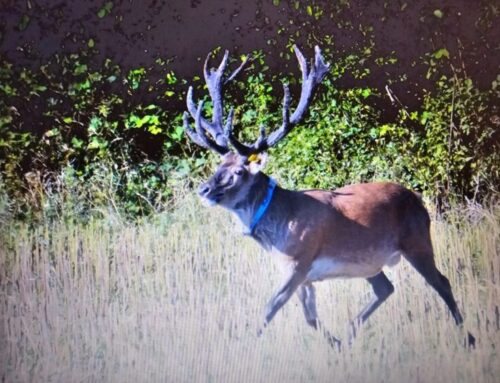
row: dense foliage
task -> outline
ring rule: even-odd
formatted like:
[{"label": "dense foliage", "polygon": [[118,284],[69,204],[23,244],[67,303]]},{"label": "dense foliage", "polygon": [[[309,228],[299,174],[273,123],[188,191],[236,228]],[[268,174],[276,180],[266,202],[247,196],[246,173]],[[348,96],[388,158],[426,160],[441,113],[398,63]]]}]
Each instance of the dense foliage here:
[{"label": "dense foliage", "polygon": [[[152,68],[137,68],[126,72],[107,59],[100,68],[91,68],[89,53],[57,56],[34,72],[2,60],[0,70],[0,165],[3,201],[19,214],[59,214],[62,203],[72,215],[83,216],[104,206],[130,216],[156,211],[174,200],[174,191],[189,183],[188,175],[205,175],[213,165],[215,158],[191,145],[184,136],[181,119],[187,81],[176,77],[166,62],[158,60]],[[465,196],[479,198],[495,191],[500,179],[498,137],[499,118],[494,106],[500,92],[495,82],[490,90],[479,90],[463,70],[449,67],[447,50],[438,50],[425,58],[429,67],[428,78],[434,82],[433,90],[424,91],[421,108],[409,111],[387,87],[397,112],[389,121],[375,105],[388,94],[369,88],[338,89],[334,81],[347,73],[359,78],[364,76],[363,63],[371,52],[365,49],[362,53],[336,58],[330,75],[322,86],[304,123],[293,131],[272,153],[271,172],[289,187],[312,187],[331,188],[352,182],[386,179],[398,181],[443,200]],[[271,129],[279,123],[281,99],[279,81],[289,81],[296,99],[298,91],[297,80],[290,74],[270,75],[262,53],[254,52],[250,69],[227,91],[228,103],[236,106],[236,123],[243,138],[254,139],[259,125],[264,124]],[[201,78],[194,78],[197,96],[206,95]],[[379,59],[381,66],[394,64],[395,58]],[[329,44],[325,44],[325,55],[330,56]],[[210,102],[206,102],[206,114],[210,115]],[[42,136],[31,132],[44,132]]]},{"label": "dense foliage", "polygon": [[[179,122],[179,116],[153,102],[147,102],[148,88],[155,86],[161,89],[164,95],[163,105],[167,104],[174,91],[169,89],[178,82],[173,73],[167,72],[162,80],[152,86],[146,76],[146,68],[137,68],[126,73],[108,60],[101,68],[93,70],[88,67],[89,58],[85,53],[59,57],[34,72],[24,68],[14,68],[12,64],[3,61],[0,71],[2,97],[0,101],[0,163],[3,185],[11,198],[32,207],[46,209],[47,195],[66,194],[58,196],[84,214],[92,206],[112,205],[131,214],[138,214],[157,208],[171,197],[174,180],[171,173],[174,168],[179,177],[187,175],[193,166],[187,160],[179,143],[183,135]],[[157,68],[165,64],[158,60]],[[42,137],[32,132],[44,132]]]}]

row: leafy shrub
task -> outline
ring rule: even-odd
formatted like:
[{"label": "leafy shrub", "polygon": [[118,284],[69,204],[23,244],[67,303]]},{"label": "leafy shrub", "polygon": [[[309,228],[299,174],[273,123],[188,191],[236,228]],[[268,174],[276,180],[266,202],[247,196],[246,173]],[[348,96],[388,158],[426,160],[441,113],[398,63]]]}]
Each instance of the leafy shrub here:
[{"label": "leafy shrub", "polygon": [[[130,217],[157,211],[172,201],[176,189],[190,178],[208,174],[218,159],[188,142],[183,133],[180,110],[184,109],[184,100],[187,81],[179,79],[161,59],[152,68],[136,68],[126,72],[107,59],[97,70],[91,67],[89,55],[83,52],[55,58],[37,71],[14,67],[6,61],[0,61],[0,168],[5,200],[16,202],[25,216],[40,214],[45,218],[60,214],[84,216],[105,206],[120,215]],[[446,75],[442,67],[447,55],[431,56],[429,78],[436,82],[433,90],[424,92],[422,106],[417,110],[409,110],[401,104],[398,116],[392,121],[381,123],[381,111],[374,105],[385,96],[374,89],[364,87],[336,88],[334,80],[348,72],[359,80],[367,74],[361,65],[370,54],[370,49],[364,49],[359,55],[351,54],[332,61],[331,75],[323,82],[304,122],[272,151],[270,171],[289,187],[312,188],[333,188],[349,183],[383,179],[397,181],[445,201],[465,196],[479,198],[495,191],[499,183],[498,113],[494,106],[498,95],[494,85],[491,90],[479,90],[464,73],[456,72]],[[264,54],[254,51],[250,70],[228,89],[226,106],[235,105],[235,123],[243,140],[254,140],[262,123],[270,129],[279,125],[281,116],[281,81],[290,81],[293,99],[297,102],[299,86],[295,77],[285,73],[269,76]],[[198,77],[189,82],[196,84],[196,96],[205,99],[205,114],[210,115],[212,106]],[[394,62],[389,58],[379,62]],[[65,207],[70,213],[62,213]]]},{"label": "leafy shrub", "polygon": [[[338,89],[329,78],[324,81],[305,121],[298,127],[273,151],[271,171],[291,187],[314,188],[332,188],[355,182],[362,182],[383,179],[397,181],[444,201],[464,197],[479,198],[496,192],[500,179],[500,155],[498,135],[498,118],[493,107],[496,97],[494,90],[480,91],[465,74],[454,72],[448,77],[441,74],[435,84],[434,90],[424,92],[422,106],[417,110],[409,110],[401,104],[397,118],[390,122],[381,123],[381,112],[373,106],[374,100],[382,97],[376,89],[364,88]],[[263,74],[249,77],[246,84],[245,105],[237,108],[237,120],[243,127],[242,137],[254,137],[257,131],[255,127],[263,123],[273,129],[279,124],[281,116],[280,101],[274,98],[270,82],[265,82]]]},{"label": "leafy shrub", "polygon": [[[170,99],[178,81],[170,71],[152,87],[147,68],[137,68],[126,73],[108,60],[97,70],[91,70],[87,54],[72,54],[65,57],[57,57],[36,71],[14,67],[4,60],[0,65],[0,166],[3,188],[20,202],[35,209],[43,208],[43,202],[32,200],[34,195],[42,198],[39,192],[33,193],[32,189],[40,187],[46,191],[53,189],[53,185],[78,185],[86,191],[87,198],[99,202],[106,198],[110,201],[110,189],[117,204],[127,216],[152,212],[169,199],[178,178],[199,164],[184,152],[182,124],[179,114],[159,105]],[[107,192],[94,190],[103,178],[107,179]],[[159,91],[165,95],[158,103],[152,93]],[[165,64],[159,60],[160,69]],[[151,76],[156,75],[152,67]]]}]

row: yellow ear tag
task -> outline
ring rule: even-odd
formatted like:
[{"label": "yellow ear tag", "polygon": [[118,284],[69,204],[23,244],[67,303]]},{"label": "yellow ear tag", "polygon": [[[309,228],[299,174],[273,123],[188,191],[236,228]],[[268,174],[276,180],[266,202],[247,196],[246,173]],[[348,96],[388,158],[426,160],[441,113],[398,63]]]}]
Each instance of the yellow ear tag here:
[{"label": "yellow ear tag", "polygon": [[260,162],[260,158],[258,154],[253,154],[248,157],[248,161],[249,163],[256,162]]}]

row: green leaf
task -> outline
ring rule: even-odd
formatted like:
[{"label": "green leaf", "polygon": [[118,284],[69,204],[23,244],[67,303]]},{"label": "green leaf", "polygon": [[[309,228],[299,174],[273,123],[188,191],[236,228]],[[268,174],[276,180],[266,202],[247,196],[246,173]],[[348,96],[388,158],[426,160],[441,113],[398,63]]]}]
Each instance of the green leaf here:
[{"label": "green leaf", "polygon": [[148,132],[149,132],[154,135],[156,135],[162,132],[162,128],[157,125],[150,125],[148,128]]},{"label": "green leaf", "polygon": [[171,138],[177,141],[181,140],[184,134],[184,129],[182,125],[177,125],[174,129],[174,131],[170,134]]},{"label": "green leaf", "polygon": [[445,48],[441,48],[433,53],[432,56],[437,59],[440,59],[444,57],[449,59],[449,53],[447,49]]},{"label": "green leaf", "polygon": [[51,138],[49,137],[53,137],[59,135],[59,130],[56,128],[54,128],[49,130],[44,133],[45,136]]},{"label": "green leaf", "polygon": [[30,19],[29,15],[25,14],[24,13],[20,20],[18,24],[18,30],[20,31],[24,31],[28,26],[30,22]]},{"label": "green leaf", "polygon": [[113,3],[112,1],[108,1],[101,7],[97,13],[97,15],[99,18],[103,18],[104,17],[110,13],[113,7]]},{"label": "green leaf", "polygon": [[385,136],[385,135],[393,130],[391,125],[385,124],[381,126],[379,132],[379,136],[381,137]]},{"label": "green leaf", "polygon": [[442,18],[444,14],[443,13],[440,9],[436,9],[436,11],[435,9],[433,13],[434,15],[434,16],[440,19]]},{"label": "green leaf", "polygon": [[147,106],[143,109],[146,110],[158,110],[159,108],[158,106],[154,104],[151,104]]},{"label": "green leaf", "polygon": [[109,106],[105,104],[102,104],[97,107],[98,111],[101,116],[106,117],[109,115],[110,110]]},{"label": "green leaf", "polygon": [[79,75],[84,73],[86,72],[88,68],[86,64],[78,64],[75,68],[74,73],[75,75]]},{"label": "green leaf", "polygon": [[91,85],[89,80],[88,79],[83,82],[75,84],[75,89],[78,90],[85,90],[90,89],[90,87]]},{"label": "green leaf", "polygon": [[178,80],[174,73],[175,72],[170,72],[165,76],[166,82],[169,86],[170,85],[176,84]]},{"label": "green leaf", "polygon": [[72,146],[77,149],[81,149],[83,146],[83,141],[75,137],[73,137],[71,141]]},{"label": "green leaf", "polygon": [[99,117],[93,116],[95,117],[92,117],[89,123],[88,130],[89,134],[97,134],[98,131],[102,125],[102,121]]},{"label": "green leaf", "polygon": [[150,117],[151,116],[147,115],[141,118],[136,120],[135,122],[135,126],[138,128],[142,128],[141,127],[149,122]]},{"label": "green leaf", "polygon": [[43,85],[37,85],[33,87],[36,92],[43,92],[47,90],[47,87]]},{"label": "green leaf", "polygon": [[425,125],[428,120],[430,119],[431,115],[429,112],[425,111],[421,114],[420,121],[420,123],[423,125]]},{"label": "green leaf", "polygon": [[159,117],[156,115],[150,115],[146,116],[148,117],[147,123],[151,124],[152,125],[159,125]]},{"label": "green leaf", "polygon": [[95,42],[94,39],[90,38],[88,41],[87,45],[89,48],[93,48],[95,46]]},{"label": "green leaf", "polygon": [[127,76],[127,79],[129,83],[131,88],[134,90],[138,89],[142,80],[146,73],[146,69],[144,67],[140,67],[135,69],[130,70]]},{"label": "green leaf", "polygon": [[101,140],[100,140],[96,137],[92,137],[91,140],[87,146],[87,149],[98,149],[104,146]]}]

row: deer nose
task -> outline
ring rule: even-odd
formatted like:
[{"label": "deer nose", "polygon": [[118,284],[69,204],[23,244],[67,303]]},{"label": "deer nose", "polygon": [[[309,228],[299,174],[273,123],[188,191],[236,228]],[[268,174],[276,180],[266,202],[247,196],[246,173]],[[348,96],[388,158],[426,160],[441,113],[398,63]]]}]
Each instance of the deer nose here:
[{"label": "deer nose", "polygon": [[204,196],[206,196],[210,191],[211,190],[209,185],[205,183],[205,184],[200,185],[200,186],[198,190],[199,195]]}]

